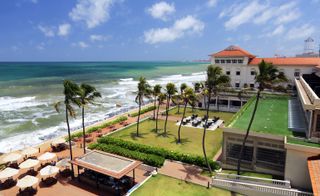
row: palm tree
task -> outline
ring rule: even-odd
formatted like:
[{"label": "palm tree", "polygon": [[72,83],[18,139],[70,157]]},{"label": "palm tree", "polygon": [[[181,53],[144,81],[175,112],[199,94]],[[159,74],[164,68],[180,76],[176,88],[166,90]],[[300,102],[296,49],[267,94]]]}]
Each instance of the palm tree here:
[{"label": "palm tree", "polygon": [[216,66],[210,65],[209,65],[207,69],[207,79],[205,83],[205,88],[208,92],[207,106],[206,111],[206,117],[203,135],[202,142],[202,146],[205,160],[208,167],[210,173],[212,173],[212,171],[209,163],[207,158],[205,146],[205,139],[206,135],[207,123],[209,117],[209,113],[210,101],[212,93],[216,92],[216,88],[220,85],[229,83],[230,82],[230,78],[226,75],[224,75],[221,68]]},{"label": "palm tree", "polygon": [[138,90],[137,95],[135,99],[136,102],[139,106],[137,122],[137,126],[136,135],[138,138],[139,134],[139,127],[140,119],[141,107],[144,101],[143,98],[145,97],[150,98],[151,90],[151,89],[150,85],[149,85],[144,77],[140,77],[139,80],[138,86]]},{"label": "palm tree", "polygon": [[158,130],[158,117],[160,106],[160,105],[164,103],[162,102],[166,99],[166,95],[162,93],[161,92],[158,96],[158,105],[156,115],[156,133]]},{"label": "palm tree", "polygon": [[156,117],[156,113],[155,115],[156,111],[156,108],[157,98],[161,92],[161,90],[162,86],[158,84],[154,86],[152,92],[153,97],[154,101],[154,109],[155,107],[153,114],[153,118],[155,119]]},{"label": "palm tree", "polygon": [[187,87],[183,92],[182,97],[182,99],[184,103],[184,108],[182,117],[180,123],[178,131],[178,139],[177,143],[181,143],[181,129],[182,123],[185,117],[186,110],[187,104],[193,101],[196,96],[192,88]]},{"label": "palm tree", "polygon": [[[72,104],[76,103],[79,107],[81,103],[80,103],[78,98],[77,100],[77,95],[79,94],[80,90],[79,86],[71,81],[67,80],[64,80],[63,84],[64,88],[63,95],[64,93],[64,101],[60,101],[56,103],[55,104],[54,106],[57,112],[59,113],[61,104],[64,104],[65,106],[65,115],[67,127],[68,135],[69,146],[70,154],[70,160],[73,160],[72,146],[71,141],[71,135],[69,121],[69,115],[74,118],[75,118],[76,114]],[[73,178],[74,176],[74,171],[73,164],[71,164],[72,176]]]},{"label": "palm tree", "polygon": [[266,88],[272,89],[270,88],[274,87],[274,85],[278,83],[287,81],[287,79],[283,73],[281,72],[275,67],[270,63],[266,63],[263,59],[262,61],[259,65],[259,71],[258,75],[256,72],[255,81],[257,84],[258,82],[258,89],[257,91],[255,103],[251,118],[249,122],[243,142],[241,148],[237,165],[237,174],[240,175],[240,171],[241,161],[243,157],[244,153],[244,150],[247,139],[248,138],[251,126],[255,117],[256,112],[260,98],[260,95],[262,91]]},{"label": "palm tree", "polygon": [[95,104],[94,101],[95,98],[101,97],[100,91],[99,93],[96,89],[96,88],[88,84],[83,83],[83,84],[80,85],[80,90],[78,95],[80,100],[82,112],[82,120],[83,138],[83,143],[84,155],[86,152],[85,143],[86,145],[85,136],[85,124],[84,120],[85,106],[87,106],[89,104]]},{"label": "palm tree", "polygon": [[166,94],[167,98],[166,111],[166,115],[164,128],[164,132],[166,135],[167,122],[168,116],[168,112],[170,105],[170,101],[173,95],[175,95],[176,92],[177,94],[177,90],[174,83],[168,83],[166,86]]},{"label": "palm tree", "polygon": [[[187,88],[187,84],[186,83],[182,83],[180,86],[180,97],[182,97],[183,91]],[[180,102],[178,105],[178,114],[180,114]]]}]

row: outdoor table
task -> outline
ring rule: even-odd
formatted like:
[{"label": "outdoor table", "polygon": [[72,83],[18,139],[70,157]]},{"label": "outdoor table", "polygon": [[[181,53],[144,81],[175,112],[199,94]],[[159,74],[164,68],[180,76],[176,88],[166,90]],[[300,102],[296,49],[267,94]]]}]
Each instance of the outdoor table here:
[{"label": "outdoor table", "polygon": [[19,180],[18,181],[16,185],[17,186],[20,188],[19,191],[23,190],[27,188],[35,188],[36,190],[36,187],[39,181],[39,179],[33,176],[27,175],[26,176]]},{"label": "outdoor table", "polygon": [[51,144],[51,145],[56,146],[58,146],[65,143],[65,139],[63,138],[58,138],[54,140],[53,140]]},{"label": "outdoor table", "polygon": [[38,157],[38,160],[42,162],[46,162],[51,161],[55,158],[56,158],[56,154],[54,153],[47,152]]},{"label": "outdoor table", "polygon": [[19,161],[21,158],[22,160],[22,155],[18,153],[11,153],[9,154],[3,158],[3,162],[8,163],[15,163]]},{"label": "outdoor table", "polygon": [[12,168],[8,167],[4,169],[5,170],[0,171],[0,182],[4,182],[9,179],[14,177],[15,176],[19,173],[19,170],[17,169]]},{"label": "outdoor table", "polygon": [[30,147],[25,149],[20,153],[23,155],[27,158],[33,156],[38,153],[39,153],[39,149],[32,147]]},{"label": "outdoor table", "polygon": [[55,166],[54,166],[49,165],[45,167],[40,170],[40,173],[41,177],[45,178],[52,177],[58,173],[59,172],[59,168]]},{"label": "outdoor table", "polygon": [[19,167],[21,169],[25,169],[34,170],[35,167],[39,165],[40,161],[35,159],[27,159],[27,160],[20,164]]}]

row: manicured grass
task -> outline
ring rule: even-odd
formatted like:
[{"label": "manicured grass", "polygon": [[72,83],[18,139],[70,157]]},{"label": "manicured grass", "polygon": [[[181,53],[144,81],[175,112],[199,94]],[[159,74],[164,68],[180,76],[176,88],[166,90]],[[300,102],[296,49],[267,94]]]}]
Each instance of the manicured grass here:
[{"label": "manicured grass", "polygon": [[[112,137],[116,137],[121,139],[138,143],[152,146],[161,147],[169,150],[181,152],[181,153],[198,155],[203,156],[202,147],[202,141],[203,129],[186,127],[182,127],[181,133],[181,137],[182,143],[178,144],[176,143],[178,127],[175,122],[168,120],[167,127],[167,135],[163,135],[164,120],[159,120],[159,130],[157,134],[155,131],[155,121],[151,120],[147,120],[140,123],[140,127],[139,130],[140,136],[136,138],[136,125],[131,126],[125,129],[115,133],[110,136]],[[210,158],[214,156],[221,146],[222,142],[222,129],[217,129],[214,131],[207,131],[206,142],[206,146],[207,154]]]},{"label": "manicured grass", "polygon": [[[290,136],[294,134],[288,129],[288,98],[268,98],[266,99],[260,99],[258,107],[254,121],[252,125],[251,130],[256,132],[260,132],[278,135],[285,135]],[[254,106],[255,102],[254,100],[249,106],[246,111],[244,111],[242,115],[237,119],[233,122],[231,124],[232,127],[241,129],[242,130],[246,130],[250,120]]]},{"label": "manicured grass", "polygon": [[315,147],[320,148],[320,144],[318,143],[313,143],[306,140],[294,139],[296,138],[291,137],[287,137],[287,142],[293,144],[303,145],[311,147]]},{"label": "manicured grass", "polygon": [[[209,111],[209,118],[212,118],[213,116],[217,116],[224,120],[227,123],[232,117],[235,113],[225,112],[221,112]],[[194,111],[192,111],[192,108],[187,108],[186,111],[186,117],[191,116],[193,114],[198,114],[199,117],[204,117],[202,116],[206,115],[206,110],[198,109],[194,109]],[[175,108],[169,111],[169,115],[180,116],[182,116],[183,111],[183,107],[180,108],[180,113],[178,113],[178,107],[175,107]]]},{"label": "manicured grass", "polygon": [[204,187],[190,183],[186,183],[185,181],[179,180],[162,175],[158,174],[150,179],[132,194],[132,196],[176,196],[180,195],[187,196],[210,196],[215,195],[220,196],[224,196],[239,195],[237,194],[233,194],[229,191],[221,189],[216,188],[212,188],[208,189]]}]

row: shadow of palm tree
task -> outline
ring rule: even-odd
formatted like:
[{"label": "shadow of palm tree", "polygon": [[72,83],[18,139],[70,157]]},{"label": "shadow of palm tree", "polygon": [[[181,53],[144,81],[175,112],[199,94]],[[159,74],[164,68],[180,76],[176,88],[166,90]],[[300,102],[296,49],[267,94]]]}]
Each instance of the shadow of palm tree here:
[{"label": "shadow of palm tree", "polygon": [[131,134],[130,132],[130,137],[134,140],[136,140],[140,138],[146,138],[143,136],[149,134],[147,133],[139,133],[139,134],[137,137],[136,132],[132,132]]},{"label": "shadow of palm tree", "polygon": [[155,137],[163,137],[170,138],[171,136],[175,136],[173,134],[166,132],[168,133],[162,132],[161,133],[157,133],[157,136]]},{"label": "shadow of palm tree", "polygon": [[[191,142],[188,138],[180,138],[180,145],[184,145]],[[177,143],[178,142],[178,138],[176,137],[175,136],[175,140],[169,143]]]}]

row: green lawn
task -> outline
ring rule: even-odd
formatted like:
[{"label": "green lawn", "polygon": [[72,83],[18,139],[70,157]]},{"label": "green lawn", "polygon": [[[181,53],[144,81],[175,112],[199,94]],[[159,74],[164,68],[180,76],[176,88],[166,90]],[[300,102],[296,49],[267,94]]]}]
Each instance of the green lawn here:
[{"label": "green lawn", "polygon": [[311,147],[315,147],[320,148],[320,143],[314,143],[306,140],[302,140],[291,137],[287,137],[287,143],[302,145],[308,146]]},{"label": "green lawn", "polygon": [[[151,120],[147,120],[140,123],[140,136],[136,138],[136,125],[131,126],[125,129],[115,133],[110,136],[112,137],[116,137],[121,139],[151,146],[162,147],[169,150],[181,152],[187,154],[191,154],[203,156],[202,147],[202,141],[203,129],[194,128],[186,127],[182,127],[181,132],[181,136],[182,144],[177,144],[176,142],[178,126],[173,121],[168,121],[167,128],[167,135],[164,137],[163,132],[164,121],[159,119],[159,126],[160,130],[159,133],[155,133],[155,121]],[[217,129],[214,131],[207,131],[206,142],[206,146],[207,154],[210,158],[214,156],[221,146],[222,142],[222,129]]]},{"label": "green lawn", "polygon": [[[258,107],[254,121],[252,125],[251,130],[257,132],[261,132],[273,134],[278,135],[285,135],[290,136],[294,134],[288,129],[288,98],[268,98],[266,99],[260,99]],[[240,117],[230,124],[232,127],[241,129],[242,130],[246,130],[251,117],[255,102],[252,102],[250,106],[246,109]]]},{"label": "green lawn", "polygon": [[131,195],[134,196],[175,196],[179,195],[188,196],[210,196],[215,195],[220,196],[224,196],[239,195],[237,194],[233,194],[229,191],[221,189],[216,188],[212,188],[208,189],[204,187],[183,181],[172,178],[162,175],[159,174],[154,177],[152,177],[144,184]]},{"label": "green lawn", "polygon": [[[221,112],[209,111],[209,118],[212,118],[214,116],[218,116],[222,119],[227,123],[231,119],[234,114],[235,113],[225,112]],[[204,117],[202,116],[206,115],[206,111],[202,109],[195,109],[193,112],[191,108],[187,108],[186,111],[186,117],[191,116],[193,114],[198,114],[199,116],[200,117]],[[175,107],[175,108],[169,111],[169,115],[180,116],[182,116],[183,111],[183,107],[180,108],[180,112],[178,115],[178,107]]]}]

